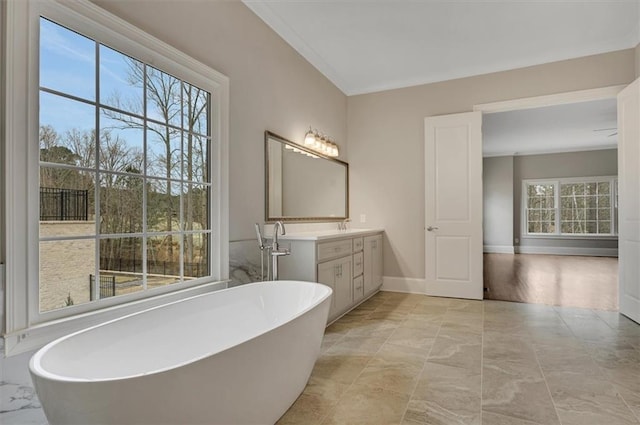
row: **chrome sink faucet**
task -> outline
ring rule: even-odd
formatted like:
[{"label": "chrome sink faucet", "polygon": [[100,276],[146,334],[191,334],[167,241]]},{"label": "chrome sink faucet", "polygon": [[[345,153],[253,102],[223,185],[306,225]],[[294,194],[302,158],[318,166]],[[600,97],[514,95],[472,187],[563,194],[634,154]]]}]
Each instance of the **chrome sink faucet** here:
[{"label": "chrome sink faucet", "polygon": [[284,225],[282,221],[277,221],[274,225],[272,245],[270,254],[272,257],[272,280],[278,280],[278,257],[283,256],[290,255],[290,251],[287,249],[280,249],[278,242],[278,231],[282,235],[286,235],[286,230]]},{"label": "chrome sink faucet", "polygon": [[338,230],[341,231],[346,231],[347,229],[347,223],[351,221],[350,220],[349,218],[345,218],[344,220],[338,223]]}]

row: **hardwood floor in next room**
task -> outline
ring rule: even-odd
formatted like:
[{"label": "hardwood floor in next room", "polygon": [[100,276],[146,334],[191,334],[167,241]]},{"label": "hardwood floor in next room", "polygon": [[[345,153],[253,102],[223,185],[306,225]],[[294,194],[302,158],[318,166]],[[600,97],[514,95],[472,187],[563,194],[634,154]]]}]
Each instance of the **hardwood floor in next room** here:
[{"label": "hardwood floor in next room", "polygon": [[484,273],[485,299],[585,308],[601,310],[618,311],[618,259],[609,257],[565,256],[532,254],[484,254]]}]

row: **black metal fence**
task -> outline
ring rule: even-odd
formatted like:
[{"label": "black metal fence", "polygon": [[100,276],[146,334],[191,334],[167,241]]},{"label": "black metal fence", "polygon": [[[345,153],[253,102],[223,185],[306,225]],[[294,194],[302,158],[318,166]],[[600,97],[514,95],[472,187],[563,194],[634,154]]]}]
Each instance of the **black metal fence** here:
[{"label": "black metal fence", "polygon": [[40,221],[61,221],[80,220],[84,221],[88,220],[88,190],[66,189],[58,188],[40,187]]},{"label": "black metal fence", "polygon": [[[108,297],[116,296],[116,276],[101,275],[99,281],[99,289],[100,299]],[[94,285],[95,281],[95,276],[91,274],[89,275],[90,297],[91,300],[96,300]]]},{"label": "black metal fence", "polygon": [[[100,261],[100,269],[115,272],[142,273],[143,269],[142,260],[134,258],[107,258],[103,257]],[[147,260],[147,273],[150,274],[180,276],[180,262],[159,261]],[[184,277],[202,277],[208,274],[207,264],[203,262],[184,262]]]}]

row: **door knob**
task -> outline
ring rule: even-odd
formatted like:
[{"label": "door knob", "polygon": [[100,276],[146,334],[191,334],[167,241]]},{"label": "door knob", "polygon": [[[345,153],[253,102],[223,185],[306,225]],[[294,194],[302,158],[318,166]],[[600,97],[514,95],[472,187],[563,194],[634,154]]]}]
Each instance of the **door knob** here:
[{"label": "door knob", "polygon": [[428,226],[427,229],[427,231],[432,231],[440,229],[438,227]]}]

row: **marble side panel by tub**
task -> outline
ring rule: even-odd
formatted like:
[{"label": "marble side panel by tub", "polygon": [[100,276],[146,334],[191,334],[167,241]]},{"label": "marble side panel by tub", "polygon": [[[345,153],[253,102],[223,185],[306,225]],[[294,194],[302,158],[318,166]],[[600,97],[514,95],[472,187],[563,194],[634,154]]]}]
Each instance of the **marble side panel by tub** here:
[{"label": "marble side panel by tub", "polygon": [[9,425],[13,424],[29,425],[36,424],[38,425],[47,423],[45,416],[32,384],[28,368],[29,361],[34,352],[25,353],[7,358],[4,355],[4,339],[0,337],[0,423]]},{"label": "marble side panel by tub", "polygon": [[264,272],[266,281],[267,263],[268,260],[266,250],[261,253],[256,240],[245,240],[241,241],[231,241],[229,253],[229,270],[230,278],[229,287],[260,281],[262,280],[261,263],[261,254],[264,254]]}]

